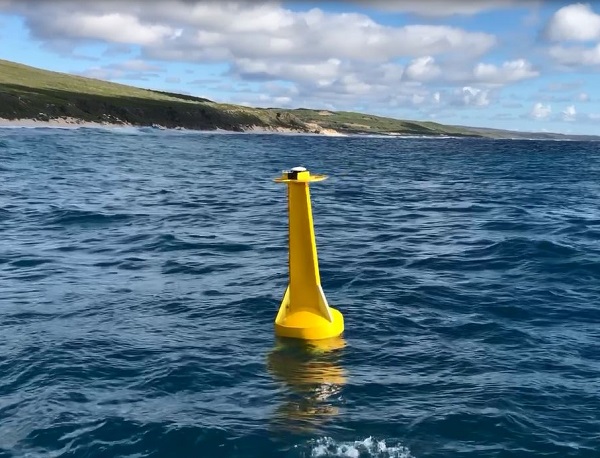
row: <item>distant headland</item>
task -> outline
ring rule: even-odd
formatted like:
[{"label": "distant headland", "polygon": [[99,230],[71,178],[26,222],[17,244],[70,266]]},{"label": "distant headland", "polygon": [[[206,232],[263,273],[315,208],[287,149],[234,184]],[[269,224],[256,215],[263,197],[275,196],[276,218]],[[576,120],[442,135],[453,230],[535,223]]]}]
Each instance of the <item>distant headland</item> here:
[{"label": "distant headland", "polygon": [[210,131],[221,130],[237,132],[292,132],[312,134],[337,135],[436,136],[500,138],[566,139],[599,140],[600,137],[549,133],[529,133],[492,129],[444,125],[439,123],[402,120],[352,112],[307,109],[259,108],[213,102],[208,99],[174,93],[149,90],[88,78],[44,70],[0,59],[0,126],[14,125],[33,126],[53,125],[58,126],[145,126],[170,129],[186,129]]}]

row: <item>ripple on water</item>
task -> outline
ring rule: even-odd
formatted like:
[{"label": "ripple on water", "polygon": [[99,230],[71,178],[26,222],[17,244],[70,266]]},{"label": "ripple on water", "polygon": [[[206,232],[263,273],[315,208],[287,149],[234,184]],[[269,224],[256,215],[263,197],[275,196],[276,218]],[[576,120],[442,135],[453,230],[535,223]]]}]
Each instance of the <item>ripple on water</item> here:
[{"label": "ripple on water", "polygon": [[109,214],[92,211],[69,209],[56,209],[47,214],[47,224],[51,225],[66,226],[72,225],[91,226],[106,224],[110,224],[115,222],[126,221],[131,218],[131,215],[125,214]]},{"label": "ripple on water", "polygon": [[[600,449],[598,381],[600,377],[600,259],[598,207],[600,159],[596,143],[440,139],[340,138],[162,132],[155,129],[102,130],[0,129],[0,170],[5,176],[0,205],[0,305],[0,456],[45,456],[401,457],[595,457]],[[342,339],[308,346],[273,338],[273,321],[287,284],[287,212],[285,188],[271,181],[281,170],[301,164],[332,177],[311,189],[323,289],[330,303],[343,312],[347,329]]]}]

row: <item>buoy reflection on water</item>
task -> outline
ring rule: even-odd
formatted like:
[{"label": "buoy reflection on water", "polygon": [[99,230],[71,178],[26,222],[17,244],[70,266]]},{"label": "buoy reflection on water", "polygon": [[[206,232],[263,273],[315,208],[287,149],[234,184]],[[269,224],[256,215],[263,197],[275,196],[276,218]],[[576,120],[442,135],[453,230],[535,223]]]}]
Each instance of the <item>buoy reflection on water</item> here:
[{"label": "buoy reflection on water", "polygon": [[276,380],[280,381],[285,389],[284,400],[275,411],[273,417],[273,429],[294,432],[311,432],[327,420],[338,414],[342,390],[347,380],[348,373],[341,363],[341,357],[346,344],[342,336],[333,338],[313,341],[304,341],[296,339],[278,338],[272,351],[267,355],[267,370]]}]

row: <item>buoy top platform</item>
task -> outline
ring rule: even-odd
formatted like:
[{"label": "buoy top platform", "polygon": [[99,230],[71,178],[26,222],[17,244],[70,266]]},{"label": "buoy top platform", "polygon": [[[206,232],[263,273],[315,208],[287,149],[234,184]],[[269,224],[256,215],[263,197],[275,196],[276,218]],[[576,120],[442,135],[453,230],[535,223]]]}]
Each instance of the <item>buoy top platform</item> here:
[{"label": "buoy top platform", "polygon": [[311,340],[320,340],[339,336],[344,330],[344,321],[341,312],[329,306],[321,286],[309,188],[309,182],[322,181],[326,179],[326,175],[312,175],[305,167],[295,167],[282,173],[275,181],[288,184],[289,244],[289,283],[280,306],[275,322],[275,332],[277,336]]},{"label": "buoy top platform", "polygon": [[326,175],[313,175],[304,167],[295,167],[293,168],[282,172],[282,176],[274,179],[275,182],[283,183],[300,182],[313,182],[322,181],[328,178]]}]

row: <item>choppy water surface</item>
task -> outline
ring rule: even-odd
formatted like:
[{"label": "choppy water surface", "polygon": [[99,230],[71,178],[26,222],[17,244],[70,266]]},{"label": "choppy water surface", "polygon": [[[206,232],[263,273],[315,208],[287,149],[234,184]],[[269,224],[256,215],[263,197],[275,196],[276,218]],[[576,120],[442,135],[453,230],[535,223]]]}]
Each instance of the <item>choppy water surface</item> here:
[{"label": "choppy water surface", "polygon": [[[128,131],[36,129],[0,129],[0,457],[299,457],[322,456],[375,457],[600,457],[600,143],[561,142],[353,138]],[[316,346],[294,345],[274,339],[272,324],[287,281],[287,214],[285,187],[271,181],[281,170],[299,164],[331,178],[311,187],[323,287],[330,303],[343,312],[347,325],[343,338]]]}]

